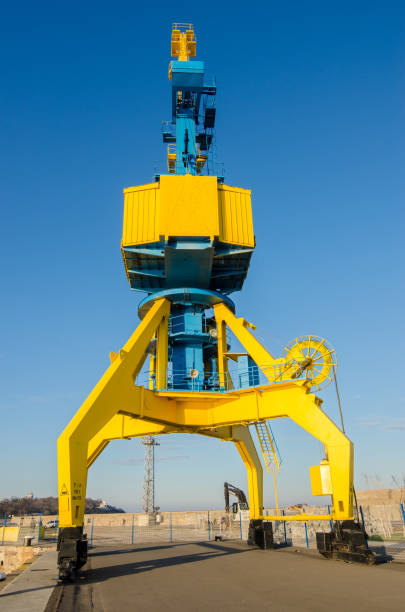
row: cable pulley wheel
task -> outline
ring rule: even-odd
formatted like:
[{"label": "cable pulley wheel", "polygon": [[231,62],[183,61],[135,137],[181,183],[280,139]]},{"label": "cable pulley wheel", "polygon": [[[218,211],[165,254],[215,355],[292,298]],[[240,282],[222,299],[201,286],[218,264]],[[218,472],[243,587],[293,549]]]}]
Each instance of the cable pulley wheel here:
[{"label": "cable pulley wheel", "polygon": [[313,335],[308,335],[296,338],[285,347],[284,359],[288,362],[293,362],[296,369],[295,378],[303,377],[310,382],[311,389],[318,391],[326,387],[334,378],[334,374],[337,367],[337,358],[335,349],[324,339]]}]

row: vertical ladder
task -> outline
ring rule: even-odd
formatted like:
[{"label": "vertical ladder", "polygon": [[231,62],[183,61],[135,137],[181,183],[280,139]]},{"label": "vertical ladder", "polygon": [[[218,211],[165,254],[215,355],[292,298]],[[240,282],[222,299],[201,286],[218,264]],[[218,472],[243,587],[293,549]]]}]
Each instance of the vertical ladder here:
[{"label": "vertical ladder", "polygon": [[276,451],[277,446],[272,432],[266,421],[254,423],[262,452],[267,471],[270,473],[270,470],[280,470],[280,465],[278,455]]},{"label": "vertical ladder", "polygon": [[276,471],[279,471],[280,467],[279,453],[275,439],[271,428],[266,421],[261,422],[256,422],[255,426],[262,452],[267,471],[268,473],[273,472],[275,494],[276,514],[279,515],[278,497],[276,475]]}]

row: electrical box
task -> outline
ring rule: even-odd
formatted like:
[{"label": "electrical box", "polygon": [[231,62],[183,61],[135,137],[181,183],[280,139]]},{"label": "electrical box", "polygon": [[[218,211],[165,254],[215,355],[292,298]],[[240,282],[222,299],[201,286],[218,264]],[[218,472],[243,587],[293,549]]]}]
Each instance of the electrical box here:
[{"label": "electrical box", "polygon": [[324,460],[320,465],[312,466],[310,468],[310,474],[312,491],[312,495],[316,496],[323,495],[331,495],[333,491],[332,490],[332,485],[330,471],[330,467],[328,462]]}]

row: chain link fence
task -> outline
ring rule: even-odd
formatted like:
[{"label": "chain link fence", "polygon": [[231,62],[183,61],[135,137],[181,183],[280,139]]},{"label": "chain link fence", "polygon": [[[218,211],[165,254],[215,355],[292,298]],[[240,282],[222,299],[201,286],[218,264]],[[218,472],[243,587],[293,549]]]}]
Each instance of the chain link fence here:
[{"label": "chain link fence", "polygon": [[94,545],[135,544],[145,544],[163,542],[171,543],[176,542],[185,542],[208,541],[218,539],[247,539],[248,517],[242,517],[242,513],[230,516],[219,511],[184,512],[160,513],[155,515],[137,514],[123,516],[120,520],[121,524],[117,524],[117,520],[104,516],[102,521],[99,514],[86,517],[84,527],[90,546]]},{"label": "chain link fence", "polygon": [[[227,513],[223,511],[190,511],[186,512],[163,512],[151,515],[138,513],[130,514],[101,514],[85,515],[84,528],[90,547],[99,546],[140,545],[144,544],[228,540],[236,540],[247,541],[249,525],[249,511]],[[369,536],[368,546],[374,551],[390,560],[405,562],[405,512],[403,504],[374,506],[359,506],[359,521],[362,521]],[[58,516],[29,516],[27,517],[13,517],[0,521],[0,544],[24,545],[27,537],[31,537],[31,545],[53,546],[57,540],[58,530]],[[332,527],[332,521],[304,521],[273,521],[274,542],[280,545],[316,549],[316,532],[329,531]],[[329,514],[330,510],[329,506],[302,506],[302,507],[279,508],[280,515],[291,515],[303,512],[314,515]],[[273,516],[277,514],[275,508],[266,508],[263,514]]]}]

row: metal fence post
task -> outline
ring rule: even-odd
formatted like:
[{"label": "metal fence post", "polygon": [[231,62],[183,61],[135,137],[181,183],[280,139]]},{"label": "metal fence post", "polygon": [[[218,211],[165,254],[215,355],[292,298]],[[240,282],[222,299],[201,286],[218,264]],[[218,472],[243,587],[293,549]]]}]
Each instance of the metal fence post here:
[{"label": "metal fence post", "polygon": [[240,538],[242,541],[243,537],[242,522],[242,519],[241,510],[239,514],[240,522],[239,520],[240,524]]},{"label": "metal fence post", "polygon": [[59,518],[57,518],[55,522],[55,526],[54,528],[55,532],[54,533],[55,541],[57,541],[58,532]]},{"label": "metal fence post", "polygon": [[7,513],[5,513],[4,516],[3,530],[2,537],[2,545],[4,545],[5,530],[7,519]]},{"label": "metal fence post", "polygon": [[173,541],[173,531],[172,516],[172,512],[170,512],[170,543],[174,542]]},{"label": "metal fence post", "polygon": [[210,514],[209,510],[207,514],[208,518],[208,541],[210,541],[211,537],[210,531],[211,533],[210,518]]},{"label": "metal fence post", "polygon": [[[286,525],[286,521],[283,521],[284,535],[285,545],[287,545],[287,540]],[[282,513],[282,515],[285,516],[285,511],[283,508]]]},{"label": "metal fence post", "polygon": [[39,515],[38,530],[38,543],[39,545],[40,538],[40,534],[42,522],[42,511]]},{"label": "metal fence post", "polygon": [[[307,525],[307,521],[305,521],[304,524],[305,529],[306,545],[308,549],[309,547],[308,532]],[[304,507],[302,508],[303,512],[305,512],[305,508]]]},{"label": "metal fence post", "polygon": [[[331,519],[329,522],[330,524],[330,528],[332,532],[333,529],[333,524]],[[330,505],[328,505],[328,514],[330,514]]]},{"label": "metal fence post", "polygon": [[308,531],[307,526],[307,522],[304,523],[305,528],[306,544],[307,548],[309,548]]},{"label": "metal fence post", "polygon": [[[404,531],[405,529],[405,511],[403,503],[400,504],[400,505],[403,518],[404,526]],[[405,534],[405,531],[404,532]]]},{"label": "metal fence post", "polygon": [[134,542],[134,514],[132,514],[132,519],[131,536],[131,543],[133,546]]},{"label": "metal fence post", "polygon": [[92,544],[93,542],[93,530],[94,516],[92,516],[91,530],[90,541],[90,548],[94,547],[93,546]]},{"label": "metal fence post", "polygon": [[[360,504],[359,508],[362,524],[364,534],[365,532],[365,524],[363,510],[361,505]],[[366,538],[365,543],[365,544],[368,549],[368,542]]]}]

